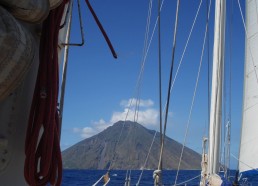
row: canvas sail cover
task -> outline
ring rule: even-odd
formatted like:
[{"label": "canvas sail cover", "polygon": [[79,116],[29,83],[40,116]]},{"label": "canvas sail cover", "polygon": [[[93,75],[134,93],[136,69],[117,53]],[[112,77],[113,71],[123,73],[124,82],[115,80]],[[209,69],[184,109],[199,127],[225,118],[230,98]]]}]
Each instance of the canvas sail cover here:
[{"label": "canvas sail cover", "polygon": [[0,0],[0,5],[4,5],[3,6],[8,8],[8,10],[15,18],[32,23],[39,23],[43,22],[48,15],[49,14],[50,2],[47,0]]},{"label": "canvas sail cover", "polygon": [[54,9],[61,4],[62,0],[49,0],[50,8],[50,9]]},{"label": "canvas sail cover", "polygon": [[239,164],[239,170],[243,177],[247,176],[258,175],[258,20],[257,11],[256,7],[258,3],[258,0],[246,0],[246,27],[247,35],[246,33],[245,54],[245,60],[244,83],[243,108],[242,130],[240,147]]},{"label": "canvas sail cover", "polygon": [[33,61],[35,55],[35,51],[34,40],[30,32],[25,29],[10,13],[0,6],[0,66],[0,101],[7,97],[11,93],[21,84],[29,69]]}]

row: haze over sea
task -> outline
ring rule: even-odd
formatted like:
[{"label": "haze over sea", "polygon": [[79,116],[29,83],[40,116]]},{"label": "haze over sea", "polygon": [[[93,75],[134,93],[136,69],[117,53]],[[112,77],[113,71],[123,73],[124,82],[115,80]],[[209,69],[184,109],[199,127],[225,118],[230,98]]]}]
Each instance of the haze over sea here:
[{"label": "haze over sea", "polygon": [[[64,170],[63,177],[62,186],[90,186],[94,184],[100,177],[107,172],[104,170]],[[185,181],[196,178],[186,183],[187,186],[195,186],[199,185],[200,177],[200,170],[183,170],[179,172],[179,176],[176,183],[185,186]],[[112,170],[110,174],[110,181],[108,186],[120,186],[124,185],[126,176],[126,170]],[[175,178],[176,174],[176,170],[165,170],[163,173],[163,185],[173,185]],[[153,170],[147,170],[143,172],[142,178],[139,185],[153,185]],[[136,185],[140,175],[141,171],[139,170],[132,170],[131,175],[131,186]],[[241,185],[249,186],[253,186],[258,185],[258,177],[257,177],[250,181],[247,180],[241,181]],[[230,171],[231,178],[234,179],[235,171]],[[104,185],[102,183],[98,185]]]}]

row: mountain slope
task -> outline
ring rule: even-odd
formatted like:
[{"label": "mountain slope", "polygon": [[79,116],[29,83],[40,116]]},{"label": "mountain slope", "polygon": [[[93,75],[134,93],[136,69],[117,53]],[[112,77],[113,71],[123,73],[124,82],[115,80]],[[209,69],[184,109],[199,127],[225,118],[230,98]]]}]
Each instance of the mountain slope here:
[{"label": "mountain slope", "polygon": [[[123,121],[119,121],[112,126],[106,129],[100,133],[90,138],[86,139],[63,151],[62,155],[64,168],[75,169],[107,169],[113,157],[116,142],[118,138],[123,125]],[[113,164],[112,168],[117,169],[139,169],[143,166],[151,144],[155,131],[147,129],[138,123],[127,121],[123,130],[121,138],[117,148],[116,158]],[[181,151],[182,145],[174,140],[167,137],[165,139],[165,146],[163,160],[163,169],[177,169]],[[197,153],[189,148],[185,147],[184,152],[183,159],[181,163],[181,169],[200,169],[201,156]],[[156,136],[147,164],[146,169],[156,169],[158,164],[158,160],[160,148],[160,136],[158,132]]]}]

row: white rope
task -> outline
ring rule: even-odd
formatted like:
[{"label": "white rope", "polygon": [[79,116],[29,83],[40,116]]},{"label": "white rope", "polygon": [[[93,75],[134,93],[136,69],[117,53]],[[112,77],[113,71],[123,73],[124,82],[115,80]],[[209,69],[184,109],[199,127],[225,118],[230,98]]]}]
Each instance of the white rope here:
[{"label": "white rope", "polygon": [[[136,89],[137,90],[138,90],[137,96],[137,100],[138,100],[139,94],[139,87],[141,86],[142,78],[144,71],[144,69],[145,65],[149,50],[156,28],[159,18],[158,16],[156,19],[156,20],[152,33],[149,43],[149,44],[147,47],[148,42],[147,42],[149,31],[149,27],[150,21],[151,13],[152,12],[148,13],[147,24],[146,29],[144,45],[143,56],[141,64],[142,64],[141,67],[137,82]],[[163,7],[164,0],[162,0],[162,1],[160,8],[160,12],[162,9],[162,5]],[[139,106],[139,101],[137,101],[136,105],[136,110]],[[137,114],[137,119],[135,120],[138,120],[138,114],[137,109],[136,111],[135,109],[136,116]],[[153,7],[152,6],[152,0],[150,2],[149,8]]]},{"label": "white rope", "polygon": [[[188,134],[190,123],[192,112],[195,100],[195,98],[199,81],[200,74],[203,58],[203,57],[205,46],[206,39],[208,27],[208,23],[207,22],[206,26],[204,38],[203,43],[201,56],[200,61],[198,72],[197,78],[196,81],[195,88],[193,96],[191,105],[189,114],[187,123],[186,128],[183,144],[180,156],[179,164],[178,165],[177,172],[175,180],[175,186],[177,181],[177,180],[181,163],[183,155],[184,149],[186,142],[186,141]],[[208,20],[209,20],[209,16],[210,10],[211,2],[210,0],[208,16]],[[200,4],[201,6],[202,0],[200,2]],[[200,8],[200,6],[198,7]]]},{"label": "white rope", "polygon": [[[142,77],[144,71],[145,61],[146,61],[147,53],[148,49],[146,51],[146,46],[144,46],[144,51],[146,52],[143,58],[143,59],[140,72],[138,77],[135,89],[135,94],[137,94],[138,95],[137,98],[138,99],[139,95],[139,91],[141,83]],[[118,139],[115,146],[114,155],[109,166],[109,170],[110,170],[115,160],[116,150],[117,144],[119,144],[125,124],[131,108],[132,107],[133,99],[131,99],[129,105],[123,124],[122,128],[119,135]],[[148,14],[147,18],[146,29],[144,45],[147,45],[148,42],[147,42],[149,30],[150,21],[152,6],[152,0],[150,0],[150,2]],[[149,49],[149,47],[151,43],[151,39],[148,46]],[[136,108],[137,106],[138,101],[136,101]]]},{"label": "white rope", "polygon": [[258,172],[258,169],[255,168],[247,164],[239,159],[233,154],[231,152],[231,156],[237,160],[237,161],[242,163],[251,169],[254,170]]},{"label": "white rope", "polygon": [[174,186],[181,185],[189,182],[201,176],[202,175],[197,175],[197,176],[183,182],[176,184],[172,185]]},{"label": "white rope", "polygon": [[[180,59],[179,65],[178,65],[174,79],[172,83],[172,85],[170,91],[171,93],[174,86],[174,84],[177,78],[177,76],[179,72],[182,62],[184,58],[185,53],[188,46],[188,44],[190,40],[194,26],[195,26],[196,21],[199,14],[199,12],[202,0],[201,0],[196,14],[192,25],[187,39],[182,55]],[[163,109],[163,114],[164,114],[167,103],[168,102],[166,102]]]},{"label": "white rope", "polygon": [[[148,53],[150,46],[152,42],[153,36],[156,29],[157,24],[158,20],[158,18],[157,17],[152,33],[147,49],[146,50],[144,45],[144,48],[145,54],[142,55],[144,55],[140,71],[137,81],[135,91],[138,90],[141,82],[142,77],[144,70],[144,68]],[[131,99],[129,105],[129,109],[127,111],[123,125],[119,135],[119,137],[117,141],[115,146],[115,150],[118,143],[120,142],[123,130],[128,116],[130,111],[130,109],[132,106],[133,99]],[[150,32],[148,31],[149,29],[150,22],[149,20],[151,16],[151,14],[150,10],[149,10],[148,15],[147,21],[146,32]],[[111,161],[109,168],[110,170],[113,163],[115,160],[115,156],[116,150],[113,157],[113,159]],[[161,11],[163,6],[164,0],[162,0],[161,6],[160,9]],[[145,33],[145,40],[149,39],[148,38]],[[151,6],[153,5],[149,5],[149,9],[151,9],[153,7]],[[150,0],[150,3],[152,4],[152,0]],[[143,42],[147,44],[147,41]]]},{"label": "white rope", "polygon": [[149,149],[147,156],[145,160],[144,165],[142,168],[142,170],[137,183],[136,186],[138,186],[141,180],[143,172],[146,166],[150,153],[151,149],[152,149],[153,143],[154,143],[157,132],[156,130],[155,133],[153,137],[152,142]]},{"label": "white rope", "polygon": [[[172,54],[172,58],[170,71],[169,80],[169,85],[168,90],[167,101],[165,117],[163,132],[162,136],[162,140],[161,144],[159,160],[158,165],[158,170],[161,170],[161,165],[162,159],[164,148],[164,143],[166,132],[167,120],[168,116],[168,112],[170,96],[170,91],[172,79],[173,69],[175,57],[176,40],[178,23],[179,8],[180,4],[180,0],[177,0],[176,15],[175,19],[174,32],[173,37]],[[155,182],[155,186],[157,182],[157,180],[156,179]]]},{"label": "white rope", "polygon": [[[248,49],[250,52],[251,59],[253,67],[255,74],[257,84],[258,82],[258,77],[257,72],[255,67],[256,65],[254,63],[254,59],[251,49],[250,43],[248,42],[247,41],[248,47]],[[239,0],[238,0],[238,4],[241,15],[242,20],[245,32],[245,33],[246,39],[248,35],[245,22],[244,19],[241,6]]]},{"label": "white rope", "polygon": [[144,47],[143,50],[142,61],[144,61],[144,55],[145,57],[148,41],[150,27],[150,23],[152,11],[152,4],[153,0],[150,0],[149,4],[149,8],[148,13],[146,26],[145,31]]},{"label": "white rope", "polygon": [[97,183],[96,181],[92,186],[96,186],[102,179],[104,176],[103,174],[102,176],[98,181],[97,179]]},{"label": "white rope", "polygon": [[109,183],[110,179],[110,177],[105,184],[102,186],[105,186]]},{"label": "white rope", "polygon": [[[141,77],[144,70],[144,68],[147,57],[150,46],[152,42],[153,37],[155,32],[158,21],[159,18],[157,17],[152,33],[152,34],[150,38],[149,44],[144,55],[144,56],[140,72],[138,78],[137,84],[138,84],[140,80],[140,76]],[[160,11],[161,11],[163,6],[164,0],[162,0]]]}]

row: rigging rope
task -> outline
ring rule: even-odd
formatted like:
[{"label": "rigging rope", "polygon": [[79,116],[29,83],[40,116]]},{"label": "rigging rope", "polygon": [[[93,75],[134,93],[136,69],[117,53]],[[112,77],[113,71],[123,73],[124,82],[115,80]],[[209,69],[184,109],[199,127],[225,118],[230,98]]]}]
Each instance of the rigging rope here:
[{"label": "rigging rope", "polygon": [[131,178],[131,170],[128,171],[127,169],[125,182],[124,186],[130,186]]},{"label": "rigging rope", "polygon": [[136,119],[134,116],[134,120],[138,120],[138,114],[137,110],[139,110],[139,105],[140,99],[139,101],[140,90],[139,90],[142,83],[142,79],[144,71],[145,64],[147,57],[150,45],[151,45],[152,40],[156,27],[158,18],[156,19],[156,23],[153,29],[153,30],[150,41],[149,42],[149,46],[148,43],[149,33],[150,21],[152,10],[152,1],[154,0],[150,0],[148,13],[146,27],[145,35],[144,46],[142,59],[141,64],[141,69],[138,77],[136,89],[137,89],[137,95],[136,97],[137,99],[135,112],[136,114]]},{"label": "rigging rope", "polygon": [[96,180],[98,181],[96,182],[91,186],[95,186],[101,181],[104,176],[103,174],[99,179],[100,180]]},{"label": "rigging rope", "polygon": [[[160,82],[159,83],[160,87],[159,93],[160,91],[160,108],[161,106],[161,59],[160,40],[160,19],[161,5],[162,7],[160,0],[159,0],[158,13],[158,17],[155,24],[151,39],[152,41],[153,34],[155,30],[157,24],[157,20],[158,20],[158,24],[159,50],[159,78]],[[145,38],[144,47],[142,66],[144,66],[147,55],[148,50],[150,45],[148,47],[148,41],[147,43],[149,32],[150,18],[151,14],[152,0],[150,1],[148,17],[147,21]],[[144,168],[146,165],[152,146],[154,142],[157,131],[156,131],[154,135],[153,140],[149,149],[149,151],[145,160],[144,166],[141,172],[139,179],[137,183],[139,185],[144,169]],[[137,102],[136,104],[135,115],[137,111],[137,117],[134,116],[134,121],[137,121],[138,119],[138,114],[140,101],[139,96],[140,93],[138,92]],[[162,134],[162,120],[161,119],[162,115],[160,112],[160,133]],[[144,70],[143,70],[144,68],[143,67],[140,73],[141,75],[140,82],[142,79],[142,78]],[[162,141],[162,135],[161,135],[160,134],[161,139],[160,140]],[[163,4],[163,1],[162,2]],[[151,44],[151,41],[150,42]]]},{"label": "rigging rope", "polygon": [[150,23],[152,11],[152,4],[153,0],[150,0],[149,2],[149,6],[147,20],[145,31],[144,47],[143,49],[142,62],[144,61],[144,58],[146,54],[148,44],[148,40],[150,27]]},{"label": "rigging rope", "polygon": [[[144,55],[141,67],[137,81],[135,90],[135,94],[137,94],[136,107],[136,108],[138,107],[140,103],[138,102],[139,92],[140,87],[142,82],[142,78],[144,70],[144,68],[146,60],[148,50],[150,46],[151,41],[150,41],[148,46],[147,49],[145,49],[147,45],[148,42],[146,41],[148,38],[147,34],[149,31],[150,22],[149,20],[151,15],[152,1],[154,0],[150,0],[150,2],[148,14],[146,30],[144,45],[144,48],[145,54],[142,55]],[[122,134],[126,121],[130,111],[131,106],[132,107],[134,99],[131,99],[128,108],[130,109],[128,109],[124,120],[123,125],[121,130],[117,141],[116,142],[114,149],[114,154],[108,169],[109,171],[111,170],[116,157],[116,152],[117,146],[119,143],[121,139]],[[137,118],[135,117],[134,117],[135,119]],[[136,111],[135,112],[136,114]]]},{"label": "rigging rope", "polygon": [[[77,44],[78,43],[71,43],[69,42],[70,38],[70,27],[72,23],[72,15],[73,5],[73,1],[69,3],[65,17],[64,23],[60,25],[60,29],[64,27],[68,18],[68,15],[70,11],[71,11],[69,19],[68,24],[69,25],[67,30],[65,43],[62,43],[63,46],[65,46],[64,50],[64,54],[63,71],[61,84],[60,103],[60,107],[59,105],[60,111],[60,126],[62,126],[63,110],[64,104],[64,100],[66,83],[66,79],[68,60],[69,46],[83,46],[84,44],[84,33],[82,24],[81,11],[80,4],[80,0],[77,0],[78,11],[79,17],[80,28],[81,38],[82,39],[81,43]],[[87,5],[95,20],[98,26],[108,45],[115,59],[116,58],[117,58],[116,52],[115,51],[110,40],[107,35],[97,16],[90,4],[88,0],[85,0]]]},{"label": "rigging rope", "polygon": [[231,156],[237,160],[237,161],[242,163],[251,169],[258,172],[258,169],[255,168],[249,165],[242,161],[238,158],[232,153],[231,152]]},{"label": "rigging rope", "polygon": [[[159,78],[158,76],[159,82],[159,112],[160,128],[160,145],[162,142],[162,80],[161,73],[162,75],[161,69],[162,65],[161,67],[161,16],[161,2],[162,1],[158,0],[158,72]],[[161,159],[160,168],[162,171],[162,161]]]},{"label": "rigging rope", "polygon": [[[175,54],[176,40],[177,31],[178,19],[179,10],[180,0],[177,0],[176,17],[175,19],[174,34],[173,40],[172,55],[171,67],[170,70],[169,85],[167,97],[167,101],[165,117],[164,127],[162,141],[159,160],[158,166],[158,170],[156,171],[160,171],[161,169],[162,156],[163,156],[164,143],[166,131],[167,120],[169,104],[170,102],[170,92],[172,80],[173,71],[174,63]],[[157,184],[155,183],[159,184],[158,181],[158,179],[161,177],[157,174],[154,175],[156,175],[154,179],[155,180],[154,183]],[[154,172],[155,174],[155,171]]]},{"label": "rigging rope", "polygon": [[[62,177],[62,165],[60,145],[60,132],[61,128],[59,113],[57,108],[59,80],[58,69],[59,71],[58,60],[58,41],[59,31],[61,27],[61,20],[63,16],[65,5],[69,0],[64,0],[59,7],[51,11],[50,12],[48,17],[43,24],[40,45],[40,52],[39,57],[40,61],[39,65],[37,81],[32,102],[28,125],[25,146],[25,153],[26,157],[25,159],[24,174],[25,178],[29,185],[46,185],[49,183],[52,185],[60,185]],[[88,0],[85,0],[92,14],[107,42],[115,58],[117,57],[111,43],[97,17]]]},{"label": "rigging rope", "polygon": [[[66,86],[67,68],[68,64],[69,48],[69,46],[67,45],[65,46],[64,47],[64,55],[63,64],[61,84],[60,96],[59,101],[60,119],[60,129],[62,128],[63,112],[64,105],[64,101]],[[68,14],[70,10],[71,12],[68,22],[67,30],[66,34],[65,43],[69,43],[70,37],[71,27],[72,21],[72,17],[73,1],[71,1],[68,6],[66,15],[65,20],[68,18]],[[60,27],[62,28],[67,23],[65,23]],[[78,1],[79,3],[79,0]]]},{"label": "rigging rope", "polygon": [[175,186],[179,185],[177,186],[179,186],[183,184],[185,184],[199,177],[201,177],[201,175],[197,175],[197,176],[183,182],[176,184],[172,185]]},{"label": "rigging rope", "polygon": [[233,13],[233,0],[231,0],[230,13],[230,26],[229,30],[230,40],[229,48],[230,46],[229,57],[229,100],[228,121],[226,126],[227,130],[227,135],[225,141],[226,145],[225,152],[225,167],[224,176],[225,178],[229,178],[230,176],[230,171],[228,171],[230,166],[230,155],[231,131],[231,108],[232,86],[232,31]]},{"label": "rigging rope", "polygon": [[144,163],[144,167],[143,165],[142,170],[137,183],[136,186],[138,186],[141,180],[143,172],[146,166],[147,162],[149,158],[149,157],[153,144],[154,143],[157,132],[158,131],[155,131],[151,144],[146,158]]},{"label": "rigging rope", "polygon": [[[231,103],[231,97],[230,93],[231,89],[231,62],[232,42],[232,17],[233,1],[231,1],[230,10],[229,25],[229,29],[228,31],[230,36],[229,39],[229,65],[229,85],[227,85],[227,78],[225,71],[224,73],[223,75],[225,80],[223,82],[223,104],[224,102],[223,107],[224,114],[223,112],[223,117],[224,131],[222,127],[221,132],[221,137],[223,134],[223,137],[221,139],[221,151],[222,153],[220,154],[221,158],[220,162],[223,162],[220,167],[224,172],[224,178],[227,178],[228,170],[227,160],[230,158],[228,152],[230,148],[230,131],[231,119],[229,115],[230,115],[231,109],[230,107]],[[227,108],[227,103],[229,99],[229,108]],[[227,87],[228,87],[229,95],[227,95]],[[225,70],[226,72],[226,67],[225,65]]]},{"label": "rigging rope", "polygon": [[59,143],[60,139],[59,112],[58,114],[57,106],[59,81],[58,70],[58,38],[61,20],[63,15],[65,5],[67,1],[66,0],[57,8],[50,11],[49,15],[43,24],[40,42],[40,47],[39,60],[40,60],[36,85],[34,92],[33,100],[30,113],[26,137],[25,150],[26,159],[25,157],[24,175],[26,180],[29,185],[46,185],[49,183],[52,185],[61,185],[62,173],[62,165],[60,145]]},{"label": "rigging rope", "polygon": [[[210,0],[208,16],[206,23],[205,32],[203,43],[201,55],[199,67],[196,82],[194,92],[191,105],[189,114],[187,123],[186,128],[183,144],[180,156],[179,164],[178,165],[177,172],[175,180],[175,186],[177,181],[177,180],[181,163],[183,155],[184,149],[186,142],[186,141],[188,134],[190,122],[193,108],[195,100],[195,98],[199,81],[200,74],[202,65],[204,52],[206,40],[207,33],[208,31],[208,25],[210,12],[211,2]],[[202,0],[201,1],[202,3]]]},{"label": "rigging rope", "polygon": [[[143,56],[144,56],[142,62],[141,68],[139,73],[136,85],[136,89],[137,91],[138,90],[141,83],[142,76],[144,71],[145,64],[147,57],[150,46],[152,42],[152,39],[157,25],[158,17],[156,20],[152,33],[150,40],[148,45],[147,46],[147,41],[148,37],[146,35],[149,31],[149,29],[150,21],[149,21],[151,14],[152,13],[148,12],[148,16],[147,21],[146,31],[144,45]],[[116,142],[114,150],[114,154],[112,159],[109,165],[108,170],[109,172],[112,168],[113,164],[115,160],[116,154],[116,150],[117,146],[121,139],[122,134],[125,124],[125,123],[130,111],[130,109],[132,106],[133,99],[131,99],[128,108],[129,108],[127,111],[124,122],[117,141]],[[161,7],[160,5],[160,9],[161,11],[164,1],[164,0],[162,0]],[[153,5],[149,5],[149,10],[152,6]],[[150,0],[150,2],[151,4],[153,0]],[[138,96],[139,92],[139,91],[137,92],[136,90],[137,94]],[[137,121],[138,119],[138,114],[136,119]],[[139,106],[139,101],[137,105]]]},{"label": "rigging rope", "polygon": [[[192,33],[193,29],[195,26],[196,21],[199,14],[199,12],[201,5],[201,1],[200,1],[198,9],[192,25],[187,39],[182,55],[180,59],[179,64],[176,71],[175,76],[173,80],[172,85],[170,91],[171,92],[172,92],[174,85],[178,75],[179,71],[185,55],[186,50],[188,46]],[[166,105],[167,107],[167,102],[166,102],[163,109],[163,114],[165,113]]]},{"label": "rigging rope", "polygon": [[[149,49],[151,45],[154,34],[157,26],[158,20],[158,19],[157,17],[152,33],[150,39],[149,44],[146,50],[146,53],[144,54],[144,58],[141,68],[138,78],[137,82],[139,82],[139,80],[143,72],[143,71],[147,57]],[[161,6],[160,7],[160,11],[161,11],[163,6],[164,0],[162,0]]]}]

